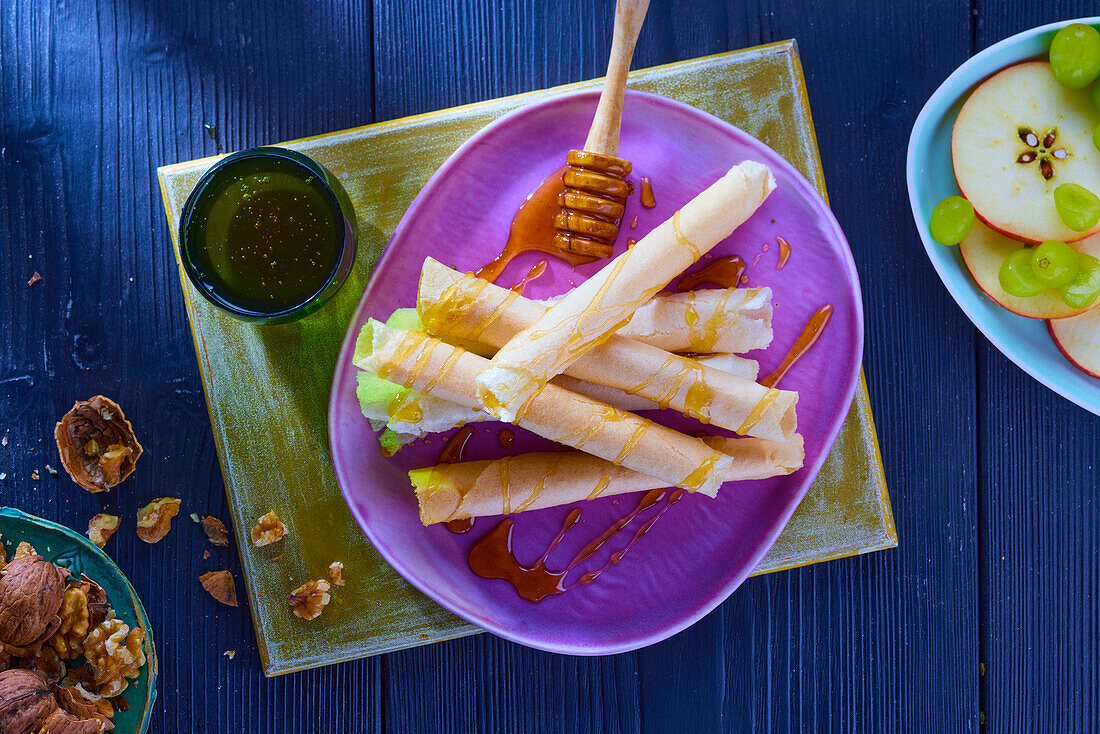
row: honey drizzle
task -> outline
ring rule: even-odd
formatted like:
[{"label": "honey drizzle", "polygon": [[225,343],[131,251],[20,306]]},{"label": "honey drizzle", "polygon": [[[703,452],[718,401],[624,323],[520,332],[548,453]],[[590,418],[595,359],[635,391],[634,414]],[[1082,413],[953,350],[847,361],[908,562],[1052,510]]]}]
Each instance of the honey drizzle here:
[{"label": "honey drizzle", "polygon": [[792,249],[790,244],[783,236],[777,236],[776,240],[779,246],[779,253],[777,259],[776,270],[780,270],[784,268],[788,262],[791,255]]},{"label": "honey drizzle", "polygon": [[677,284],[677,291],[684,292],[691,290],[703,283],[709,283],[726,288],[732,288],[738,286],[747,267],[745,261],[738,255],[733,255],[716,259],[698,271],[682,276]]},{"label": "honey drizzle", "polygon": [[[575,588],[592,582],[613,565],[621,562],[631,548],[648,533],[659,518],[683,497],[683,490],[654,489],[646,493],[635,508],[586,545],[560,570],[550,569],[547,565],[548,557],[561,543],[567,534],[580,521],[581,509],[573,508],[565,517],[560,530],[534,564],[526,567],[516,559],[513,550],[514,518],[505,518],[491,531],[472,546],[468,555],[469,566],[474,573],[483,578],[509,581],[520,597],[536,603],[549,596],[559,595]],[[622,549],[612,554],[604,565],[583,575],[579,580],[569,586],[565,584],[565,577],[580,564],[591,558],[642,513],[656,506],[667,496],[668,500],[655,515],[642,525]]]},{"label": "honey drizzle", "polygon": [[423,419],[423,411],[414,392],[407,390],[401,390],[390,402],[387,407],[387,415],[391,421],[411,423],[416,423]]},{"label": "honey drizzle", "polygon": [[594,489],[586,498],[588,500],[594,500],[610,485],[610,474],[603,474]]},{"label": "honey drizzle", "polygon": [[770,387],[768,390],[739,427],[735,431],[738,435],[745,435],[763,416],[767,409],[779,395],[779,391]]},{"label": "honey drizzle", "polygon": [[517,256],[525,252],[536,251],[551,255],[574,266],[595,261],[596,257],[583,255],[559,248],[555,242],[557,233],[553,221],[561,209],[560,198],[565,191],[564,173],[570,167],[566,165],[547,177],[525,200],[514,215],[505,247],[496,258],[483,266],[476,272],[477,276],[494,283],[509,263]]},{"label": "honey drizzle", "polygon": [[422,388],[420,392],[429,394],[436,386],[449,372],[464,352],[464,350],[458,347],[452,347],[453,351],[447,356],[434,375]]},{"label": "honey drizzle", "polygon": [[418,332],[401,332],[400,340],[391,358],[377,370],[377,377],[385,379],[402,365],[429,337]]},{"label": "honey drizzle", "polygon": [[672,220],[673,231],[678,243],[687,249],[691,256],[692,262],[698,259],[701,255],[701,249],[689,240],[682,231],[680,223],[680,209],[674,213]]},{"label": "honey drizzle", "polygon": [[704,485],[709,475],[716,464],[724,455],[717,451],[712,451],[711,455],[682,481],[678,485],[689,492],[694,493]]},{"label": "honey drizzle", "polygon": [[498,320],[506,311],[520,296],[520,292],[514,291],[510,291],[494,309],[490,313],[488,316],[469,330],[463,336],[476,342],[487,328]]},{"label": "honey drizzle", "polygon": [[833,304],[825,304],[815,311],[798,337],[776,370],[760,381],[761,386],[774,387],[798,361],[818,340],[829,322],[834,309]]},{"label": "honey drizzle", "polygon": [[548,261],[543,259],[532,266],[525,276],[508,289],[518,295],[522,295],[527,285],[540,277],[546,272]]},{"label": "honey drizzle", "polygon": [[499,477],[502,490],[502,514],[511,514],[510,487],[508,469],[508,465],[511,459],[511,456],[505,456],[497,461]]},{"label": "honey drizzle", "polygon": [[648,430],[648,424],[640,420],[638,426],[624,445],[618,456],[611,462],[619,466],[633,451],[639,442]]}]

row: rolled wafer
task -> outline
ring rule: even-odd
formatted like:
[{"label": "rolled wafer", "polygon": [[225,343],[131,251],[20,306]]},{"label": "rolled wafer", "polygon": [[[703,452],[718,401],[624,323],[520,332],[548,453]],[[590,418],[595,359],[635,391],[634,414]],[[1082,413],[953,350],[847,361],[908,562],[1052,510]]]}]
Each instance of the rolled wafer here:
[{"label": "rolled wafer", "polygon": [[480,399],[489,411],[509,421],[522,414],[539,389],[578,358],[600,344],[629,320],[636,310],[664,287],[667,283],[727,236],[757,210],[777,184],[767,167],[753,160],[736,166],[653,231],[555,304],[534,324],[520,332],[498,351],[489,367],[477,376]]},{"label": "rolled wafer", "polygon": [[[426,525],[458,519],[514,513],[568,504],[576,501],[659,488],[666,485],[659,480],[578,451],[529,453],[492,460],[444,464],[408,472],[418,500],[421,521]],[[796,434],[789,441],[779,442],[755,439],[708,438],[707,442],[735,459],[723,477],[724,481],[763,479],[791,473],[802,466],[804,455],[802,438]]]},{"label": "rolled wafer", "polygon": [[[797,393],[767,387],[676,354],[612,333],[606,341],[566,366],[566,376],[623,390],[695,418],[744,435],[775,440],[787,440],[796,428]],[[424,261],[418,295],[418,308],[425,331],[448,340],[477,341],[498,347],[539,320],[544,307],[517,294],[469,274],[459,273],[429,258]]]},{"label": "rolled wafer", "polygon": [[[360,371],[357,376],[357,394],[362,412],[375,430],[386,429],[381,438],[384,451],[391,454],[420,437],[432,433],[445,431],[468,423],[496,419],[480,409],[468,408],[397,385],[370,373]],[[635,412],[660,408],[656,403],[621,390],[579,380],[560,374],[552,382],[566,388],[626,411]],[[759,365],[756,361],[727,354],[700,356],[699,361],[749,379],[756,379]]]},{"label": "rolled wafer", "polygon": [[730,353],[737,354],[768,347],[773,339],[771,288],[749,288],[710,289],[672,294],[658,294],[635,312],[628,323],[615,334],[670,351],[686,351],[702,353]]},{"label": "rolled wafer", "polygon": [[[551,384],[543,389],[517,424],[539,435],[657,478],[668,485],[678,486],[690,491],[714,492],[733,460],[700,440],[640,417]],[[371,319],[364,327],[357,341],[354,361],[359,368],[413,389],[471,408],[479,406],[475,376],[489,361],[420,332],[397,330]]]}]

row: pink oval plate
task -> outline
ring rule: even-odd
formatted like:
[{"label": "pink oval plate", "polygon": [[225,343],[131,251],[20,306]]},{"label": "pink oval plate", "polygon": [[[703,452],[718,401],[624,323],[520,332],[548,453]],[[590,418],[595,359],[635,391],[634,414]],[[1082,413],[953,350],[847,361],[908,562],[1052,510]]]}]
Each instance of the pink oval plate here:
[{"label": "pink oval plate", "polygon": [[[760,360],[762,376],[777,366],[814,311],[828,302],[836,309],[821,339],[782,381],[782,388],[799,390],[798,427],[805,439],[806,465],[792,476],[724,485],[717,499],[685,495],[628,554],[593,582],[534,604],[520,598],[508,582],[478,578],[465,561],[470,546],[498,524],[500,518],[480,518],[471,532],[457,536],[441,526],[422,527],[406,471],[435,464],[448,434],[415,443],[391,458],[381,457],[377,439],[359,409],[355,394],[356,370],[351,361],[355,339],[368,316],[384,320],[396,308],[413,306],[421,264],[427,255],[463,270],[475,270],[503,248],[513,213],[542,179],[562,164],[567,151],[582,144],[598,98],[591,92],[551,99],[515,111],[490,124],[459,148],[435,173],[411,205],[377,265],[347,332],[335,370],[328,425],[336,475],[349,507],[374,547],[399,574],[442,606],[487,631],[531,647],[568,654],[610,654],[636,649],[674,635],[716,607],[748,576],[774,542],[811,484],[835,439],[854,395],[862,353],[863,319],[856,268],[841,228],[817,191],[793,166],[764,144],[722,120],[666,97],[631,91],[625,103],[620,155],[634,163],[633,180],[651,177],[658,205],[646,210],[631,196],[617,250],[624,249],[626,237],[640,238],[739,161],[754,159],[770,165],[779,187],[752,218],[712,252],[714,257],[739,253],[749,264],[749,285],[769,285],[775,293],[774,342],[770,349],[749,355]],[[582,547],[638,505],[637,494],[580,503],[583,518],[549,559],[550,567],[561,568]],[[514,552],[521,562],[532,564],[561,527],[569,506],[519,514],[515,521]],[[600,268],[598,263],[575,269],[553,259],[546,274],[527,287],[527,297],[543,298],[562,293]],[[467,459],[493,458],[505,452],[498,440],[499,424],[479,424]],[[649,511],[569,578],[603,565],[658,508]],[[512,263],[497,282],[510,286],[543,256],[529,252]],[[552,444],[518,429],[510,453],[552,448]],[[792,243],[793,254],[785,268],[777,270],[777,234]],[[677,415],[667,420],[685,428],[688,424]]]}]

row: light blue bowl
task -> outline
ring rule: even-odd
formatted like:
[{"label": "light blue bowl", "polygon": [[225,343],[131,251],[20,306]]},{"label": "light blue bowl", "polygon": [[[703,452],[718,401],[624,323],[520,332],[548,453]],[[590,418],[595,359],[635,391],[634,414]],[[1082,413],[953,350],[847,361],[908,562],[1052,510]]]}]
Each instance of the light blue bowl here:
[{"label": "light blue bowl", "polygon": [[956,247],[945,247],[932,238],[928,225],[932,209],[944,197],[959,193],[952,170],[950,144],[952,128],[961,106],[979,83],[1004,68],[1023,61],[1046,57],[1051,39],[1060,28],[1078,22],[1100,27],[1100,16],[1049,24],[1026,31],[999,42],[975,55],[961,66],[936,90],[917,117],[909,142],[906,171],[907,183],[913,214],[928,256],[947,289],[970,320],[1002,353],[1037,380],[1064,397],[1100,416],[1100,380],[1081,372],[1065,358],[1051,340],[1045,322],[1016,315],[999,306],[981,291],[970,276]]}]

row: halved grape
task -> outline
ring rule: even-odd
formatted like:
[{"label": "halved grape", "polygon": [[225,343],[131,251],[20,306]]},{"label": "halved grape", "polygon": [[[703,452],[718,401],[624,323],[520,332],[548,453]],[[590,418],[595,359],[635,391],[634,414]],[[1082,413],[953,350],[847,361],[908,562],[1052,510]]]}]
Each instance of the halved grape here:
[{"label": "halved grape", "polygon": [[949,196],[940,201],[934,208],[930,218],[930,230],[934,239],[944,245],[956,245],[968,234],[974,223],[975,219],[974,209],[970,202],[960,196]]},{"label": "halved grape", "polygon": [[1100,197],[1087,189],[1075,183],[1067,183],[1058,186],[1054,192],[1055,207],[1060,217],[1067,227],[1078,232],[1086,231],[1094,227],[1100,219]]},{"label": "halved grape", "polygon": [[1052,72],[1060,84],[1073,89],[1082,89],[1092,83],[1100,73],[1100,33],[1090,26],[1078,23],[1074,23],[1059,30],[1051,44],[1049,56]]},{"label": "halved grape", "polygon": [[1028,297],[1038,295],[1048,288],[1037,280],[1031,270],[1031,262],[1033,255],[1033,249],[1025,247],[1010,254],[1003,263],[999,271],[999,280],[1002,288],[1010,295],[1020,297]]},{"label": "halved grape", "polygon": [[1093,256],[1085,254],[1078,254],[1079,265],[1077,276],[1072,282],[1059,289],[1062,300],[1068,305],[1075,308],[1085,308],[1092,304],[1100,294],[1100,260]]},{"label": "halved grape", "polygon": [[1036,280],[1047,288],[1064,286],[1072,282],[1076,277],[1079,268],[1077,252],[1071,247],[1063,242],[1050,240],[1040,244],[1035,249],[1030,263],[1032,272]]}]

